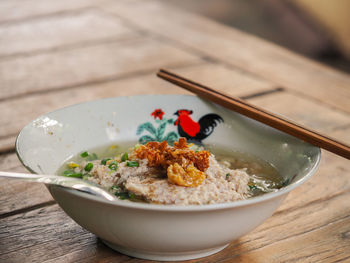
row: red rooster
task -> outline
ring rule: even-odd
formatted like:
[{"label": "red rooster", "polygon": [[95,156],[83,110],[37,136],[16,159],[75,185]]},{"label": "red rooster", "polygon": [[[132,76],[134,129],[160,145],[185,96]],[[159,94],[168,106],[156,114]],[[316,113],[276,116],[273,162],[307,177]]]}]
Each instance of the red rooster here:
[{"label": "red rooster", "polygon": [[193,112],[192,110],[182,109],[173,114],[178,115],[178,117],[174,124],[178,126],[178,132],[180,136],[185,138],[190,141],[195,141],[201,143],[201,141],[210,135],[213,131],[217,124],[225,121],[219,115],[211,113],[204,116],[200,118],[198,122],[195,122],[190,116]]}]

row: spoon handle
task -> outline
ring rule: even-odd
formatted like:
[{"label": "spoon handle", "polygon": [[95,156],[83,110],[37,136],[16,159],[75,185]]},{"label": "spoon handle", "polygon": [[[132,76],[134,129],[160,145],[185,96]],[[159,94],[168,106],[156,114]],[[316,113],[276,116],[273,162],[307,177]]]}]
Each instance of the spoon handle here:
[{"label": "spoon handle", "polygon": [[6,178],[17,179],[33,182],[37,182],[52,185],[56,185],[77,190],[87,193],[102,197],[108,200],[112,201],[116,199],[114,196],[98,186],[95,185],[91,182],[77,178],[75,178],[53,175],[48,175],[32,174],[24,173],[6,172],[0,171],[0,177]]},{"label": "spoon handle", "polygon": [[52,175],[44,175],[36,174],[24,173],[6,172],[0,171],[0,177],[15,179],[19,179],[34,182],[39,182],[47,184],[55,184],[59,185],[63,182],[74,182],[81,181],[80,179],[67,177]]}]

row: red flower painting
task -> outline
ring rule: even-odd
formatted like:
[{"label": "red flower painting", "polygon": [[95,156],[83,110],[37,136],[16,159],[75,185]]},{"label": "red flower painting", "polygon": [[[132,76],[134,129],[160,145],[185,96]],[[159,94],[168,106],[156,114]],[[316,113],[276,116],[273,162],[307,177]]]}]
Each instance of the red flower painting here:
[{"label": "red flower painting", "polygon": [[161,109],[155,109],[151,114],[152,117],[153,115],[154,119],[160,118],[158,119],[162,120],[164,113]]}]

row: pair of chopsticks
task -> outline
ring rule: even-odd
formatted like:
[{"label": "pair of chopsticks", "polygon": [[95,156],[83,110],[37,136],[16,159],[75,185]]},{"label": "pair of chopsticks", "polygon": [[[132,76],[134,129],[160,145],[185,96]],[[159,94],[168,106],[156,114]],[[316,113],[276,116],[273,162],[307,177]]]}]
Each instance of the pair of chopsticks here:
[{"label": "pair of chopsticks", "polygon": [[282,117],[250,104],[238,98],[230,96],[203,85],[195,82],[163,69],[160,69],[157,76],[194,93],[201,97],[234,111],[260,122],[296,137],[304,141],[329,151],[346,158],[350,160],[350,146],[324,135],[295,123]]}]

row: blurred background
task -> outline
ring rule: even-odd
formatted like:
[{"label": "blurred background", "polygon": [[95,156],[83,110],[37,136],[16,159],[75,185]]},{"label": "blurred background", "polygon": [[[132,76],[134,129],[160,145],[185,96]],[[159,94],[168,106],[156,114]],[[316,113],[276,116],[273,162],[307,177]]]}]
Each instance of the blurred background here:
[{"label": "blurred background", "polygon": [[209,17],[221,23],[231,26],[273,42],[308,57],[327,64],[338,69],[346,72],[350,72],[350,0],[338,0],[334,1],[326,0],[291,0],[287,1],[271,0],[173,0],[167,0],[172,5]]}]

